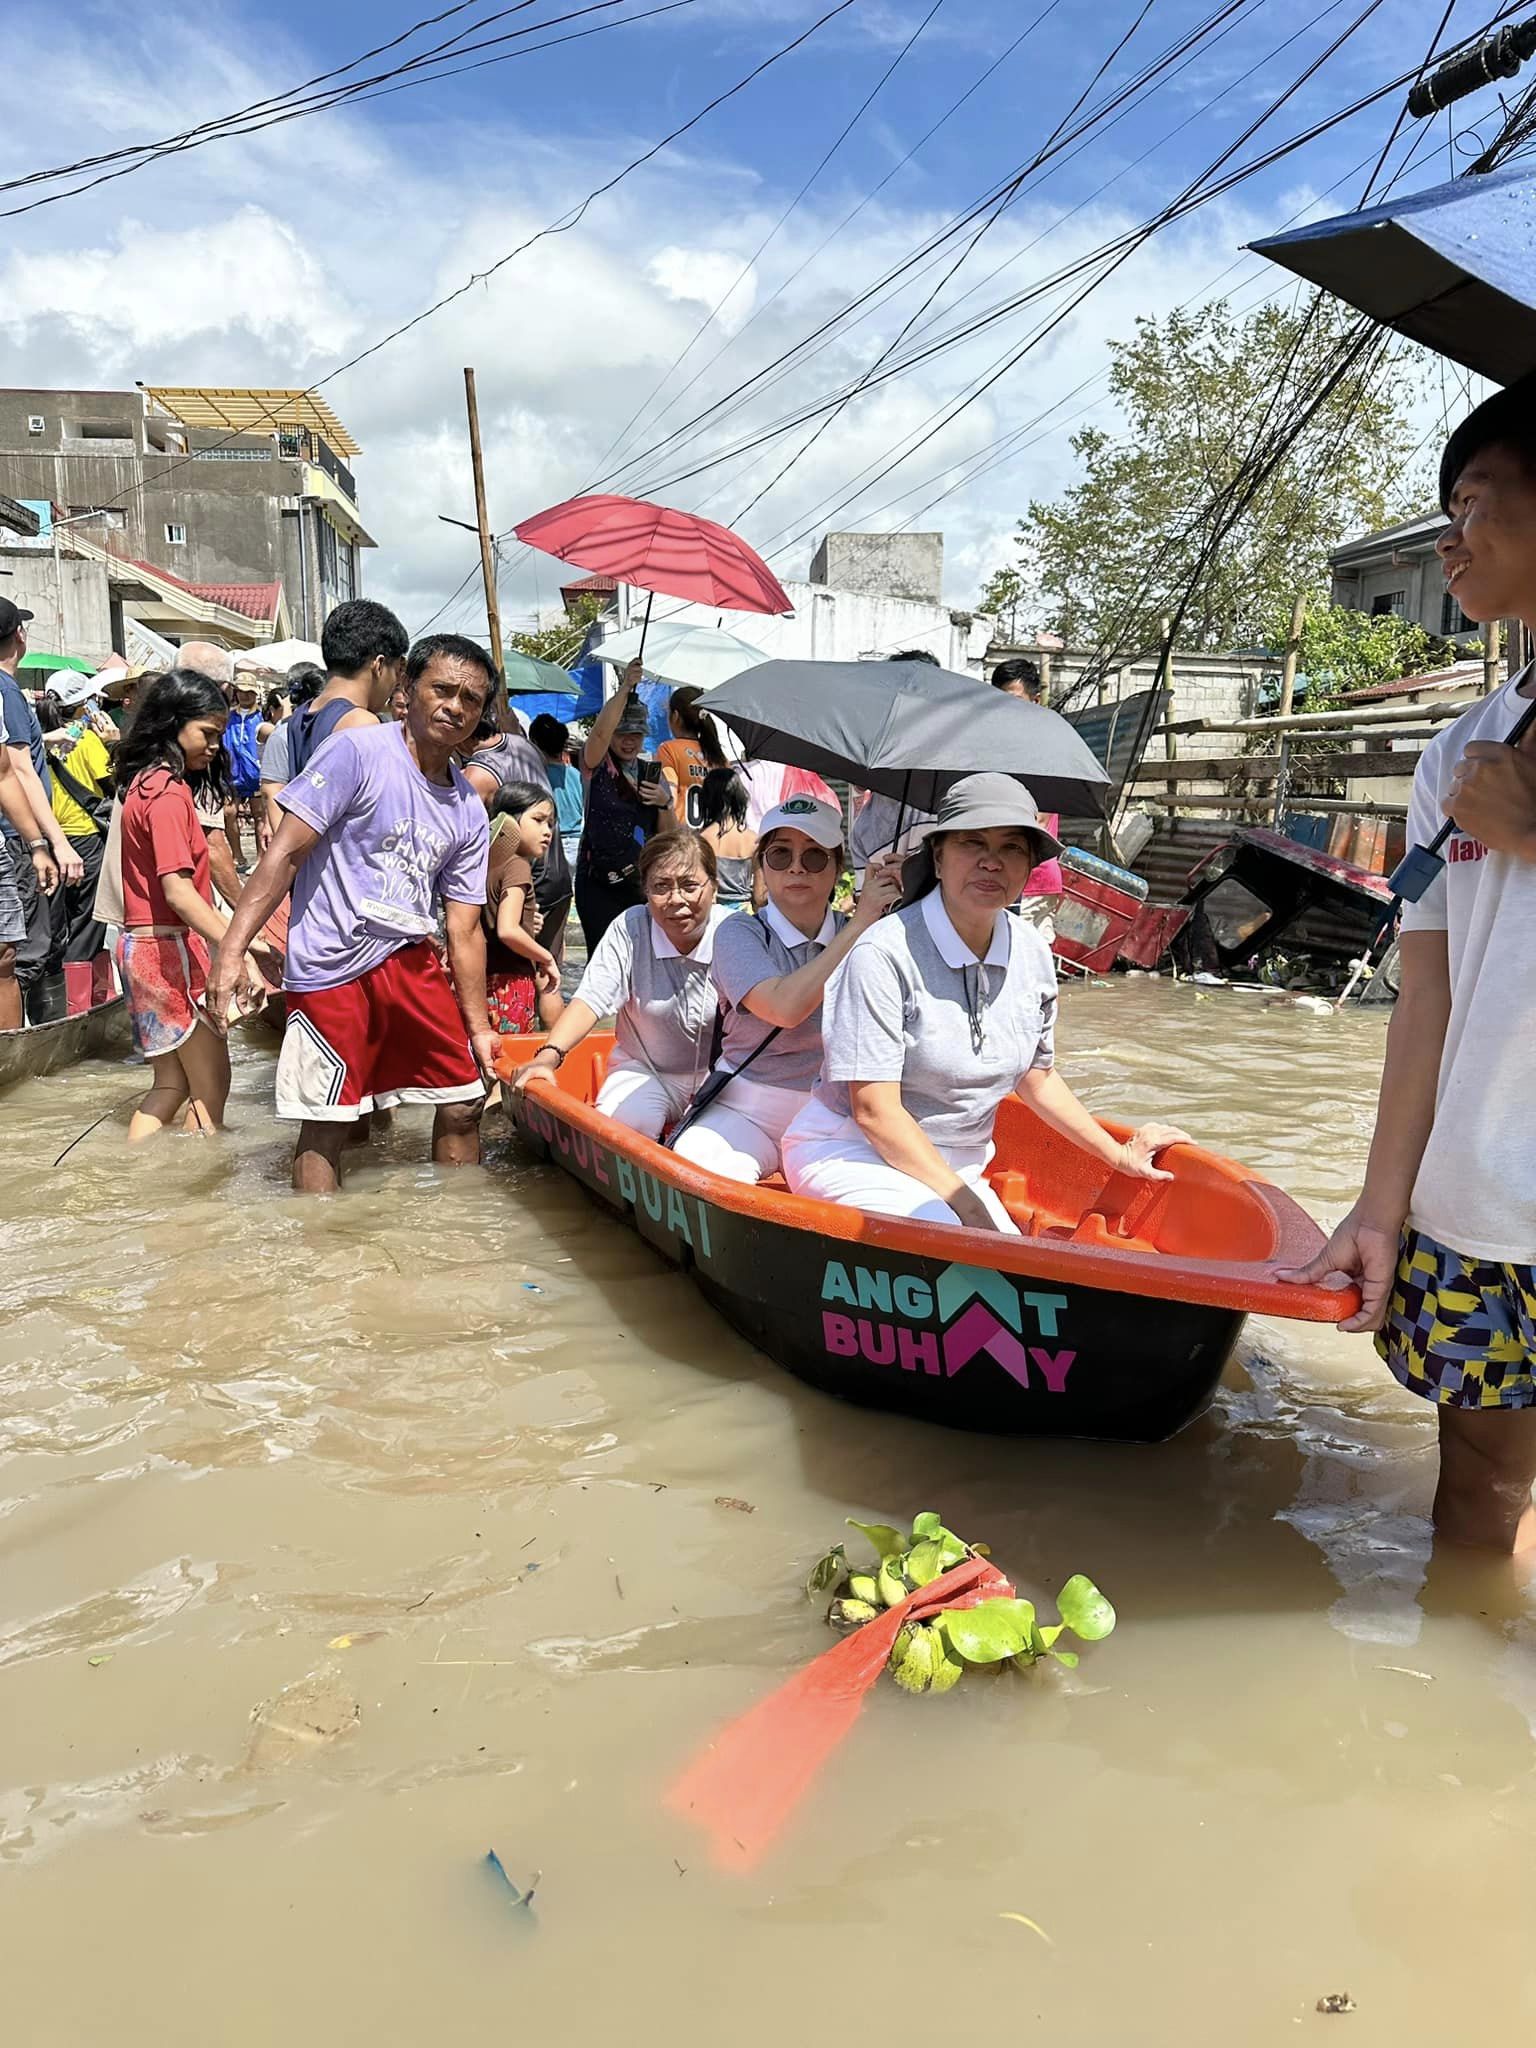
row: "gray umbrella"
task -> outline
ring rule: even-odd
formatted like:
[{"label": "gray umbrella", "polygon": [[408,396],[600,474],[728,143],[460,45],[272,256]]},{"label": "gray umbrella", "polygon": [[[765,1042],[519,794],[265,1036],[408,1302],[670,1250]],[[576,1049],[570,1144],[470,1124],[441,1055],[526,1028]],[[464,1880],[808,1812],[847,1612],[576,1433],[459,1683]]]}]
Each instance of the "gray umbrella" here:
[{"label": "gray umbrella", "polygon": [[855,782],[922,811],[932,812],[949,783],[983,769],[1009,773],[1027,785],[1042,810],[1077,818],[1102,817],[1109,778],[1082,739],[1059,714],[957,674],[916,662],[780,661],[765,662],[709,692],[703,708],[724,720],[741,739],[748,755]]},{"label": "gray umbrella", "polygon": [[1254,244],[1253,249],[1397,331],[1499,384],[1508,384],[1536,368],[1536,173],[1524,169],[1470,176],[1355,213],[1312,224]]}]

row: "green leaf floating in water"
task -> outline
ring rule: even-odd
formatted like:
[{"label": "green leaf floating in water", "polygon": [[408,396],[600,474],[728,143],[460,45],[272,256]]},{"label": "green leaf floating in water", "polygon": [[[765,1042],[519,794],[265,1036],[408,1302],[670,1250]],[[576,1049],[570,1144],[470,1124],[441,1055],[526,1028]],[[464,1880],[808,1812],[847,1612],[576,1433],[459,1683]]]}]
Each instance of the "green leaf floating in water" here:
[{"label": "green leaf floating in water", "polygon": [[847,1560],[843,1545],[839,1543],[817,1562],[806,1581],[807,1597],[814,1598],[840,1584],[847,1571]]},{"label": "green leaf floating in water", "polygon": [[887,1525],[862,1523],[848,1517],[848,1526],[857,1530],[869,1541],[881,1558],[902,1554],[908,1546],[908,1539],[898,1530]]},{"label": "green leaf floating in water", "polygon": [[966,1610],[947,1610],[940,1618],[941,1629],[951,1649],[964,1661],[975,1664],[997,1663],[1022,1652],[1031,1641],[1035,1610],[1029,1601],[999,1598]]},{"label": "green leaf floating in water", "polygon": [[926,1586],[941,1576],[946,1568],[943,1558],[943,1545],[935,1540],[925,1540],[916,1544],[903,1561],[907,1578],[915,1586]]},{"label": "green leaf floating in water", "polygon": [[1081,1640],[1092,1642],[1103,1640],[1114,1630],[1116,1620],[1115,1611],[1108,1600],[1086,1576],[1079,1574],[1070,1578],[1061,1589],[1057,1603],[1062,1620]]}]

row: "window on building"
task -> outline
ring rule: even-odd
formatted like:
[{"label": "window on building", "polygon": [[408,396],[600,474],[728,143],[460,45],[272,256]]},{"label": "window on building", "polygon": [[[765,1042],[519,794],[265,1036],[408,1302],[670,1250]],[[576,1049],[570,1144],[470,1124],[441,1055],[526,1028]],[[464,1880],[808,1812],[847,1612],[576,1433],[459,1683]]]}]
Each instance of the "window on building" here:
[{"label": "window on building", "polygon": [[336,582],[339,600],[344,602],[351,601],[356,595],[356,560],[354,544],[338,539],[336,550]]},{"label": "window on building", "polygon": [[1374,597],[1371,606],[1371,616],[1391,615],[1401,617],[1406,616],[1407,604],[1407,590],[1400,589],[1381,593]]},{"label": "window on building", "polygon": [[1467,618],[1454,594],[1448,590],[1443,596],[1440,629],[1442,636],[1449,637],[1477,630],[1475,623]]},{"label": "window on building", "polygon": [[133,440],[133,429],[130,423],[123,421],[82,421],[74,423],[72,430],[75,438],[82,440]]},{"label": "window on building", "polygon": [[69,505],[69,517],[82,523],[93,522],[112,528],[123,528],[125,524],[125,513],[122,507]]},{"label": "window on building", "polygon": [[181,546],[186,544],[187,534],[185,525],[180,523],[173,523],[167,522],[164,527],[165,544],[172,546]]}]

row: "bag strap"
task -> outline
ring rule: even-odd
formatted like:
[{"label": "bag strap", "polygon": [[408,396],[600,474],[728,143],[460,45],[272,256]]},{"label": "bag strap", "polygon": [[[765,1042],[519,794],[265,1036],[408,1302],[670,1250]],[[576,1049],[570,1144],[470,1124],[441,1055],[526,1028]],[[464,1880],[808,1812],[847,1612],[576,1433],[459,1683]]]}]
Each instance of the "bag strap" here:
[{"label": "bag strap", "polygon": [[96,813],[104,809],[110,814],[111,799],[99,791],[91,790],[74,776],[61,759],[50,758],[49,765],[51,772],[62,784],[66,793],[100,830],[102,822]]},{"label": "bag strap", "polygon": [[[664,1149],[673,1149],[677,1141],[707,1108],[721,1095],[732,1080],[743,1074],[753,1062],[781,1033],[783,1027],[772,1026],[734,1070],[723,1070],[718,1067],[724,1037],[724,1009],[716,1006],[708,1064],[709,1070],[695,1097],[671,1131],[662,1141]],[[761,911],[754,911],[754,915],[762,922]]]}]

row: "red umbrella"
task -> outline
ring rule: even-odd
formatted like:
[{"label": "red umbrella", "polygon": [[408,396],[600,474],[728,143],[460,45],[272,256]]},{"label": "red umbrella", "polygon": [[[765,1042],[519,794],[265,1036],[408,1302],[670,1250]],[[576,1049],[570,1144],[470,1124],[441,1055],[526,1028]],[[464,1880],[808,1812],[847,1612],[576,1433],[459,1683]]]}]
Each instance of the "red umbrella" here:
[{"label": "red umbrella", "polygon": [[517,539],[566,563],[646,590],[722,609],[763,614],[790,614],[794,609],[784,589],[760,556],[728,528],[704,518],[621,496],[597,495],[573,499],[529,518],[515,528]]}]

